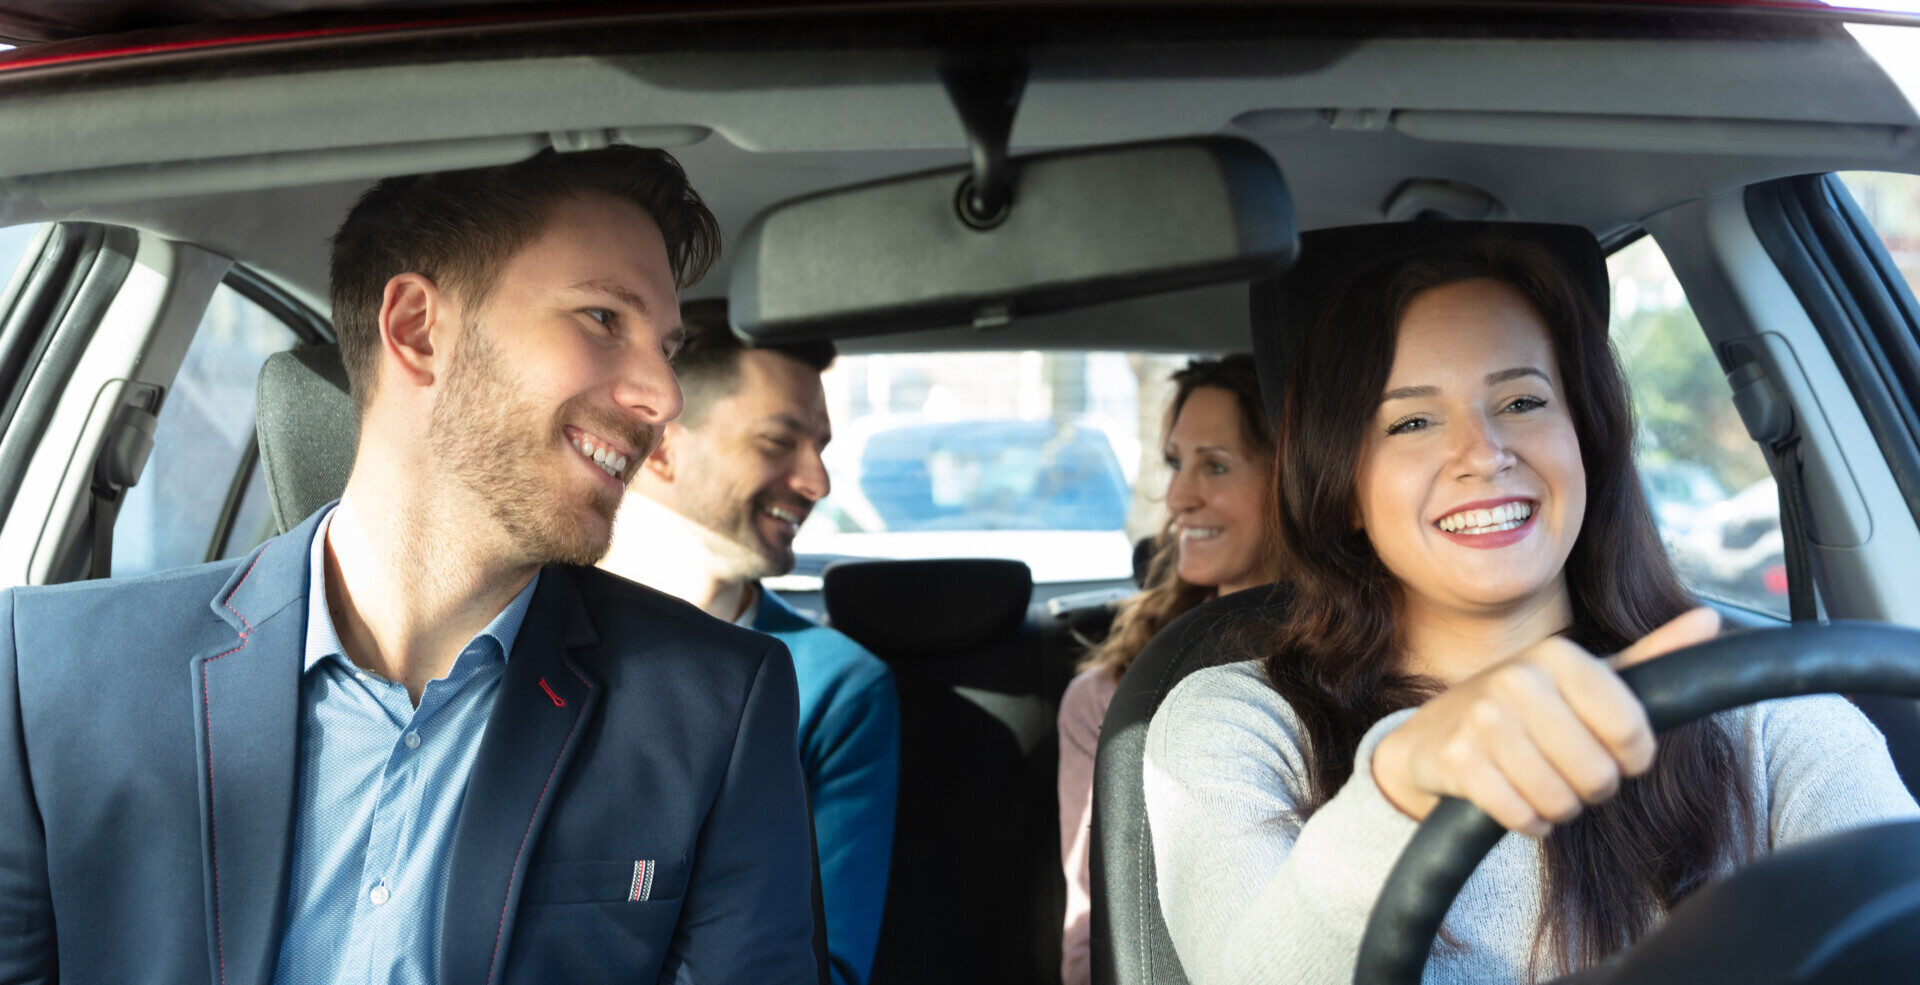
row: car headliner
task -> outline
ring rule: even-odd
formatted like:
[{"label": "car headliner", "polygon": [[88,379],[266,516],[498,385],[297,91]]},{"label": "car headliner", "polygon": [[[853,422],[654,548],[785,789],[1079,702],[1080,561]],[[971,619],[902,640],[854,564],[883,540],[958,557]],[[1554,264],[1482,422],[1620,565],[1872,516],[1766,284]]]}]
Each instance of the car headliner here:
[{"label": "car headliner", "polygon": [[[0,223],[76,217],[125,224],[200,244],[247,262],[325,311],[326,237],[370,177],[511,160],[550,144],[587,147],[609,138],[669,147],[686,166],[732,241],[753,214],[788,196],[966,160],[964,138],[935,73],[939,50],[911,40],[979,13],[977,5],[840,12],[732,9],[592,18],[591,44],[517,25],[513,33],[453,32],[408,46],[351,38],[277,48],[273,42],[102,64],[27,64],[36,47],[0,60]],[[1127,9],[1095,31],[1073,32],[1090,14],[1070,4],[1065,10],[1007,9],[996,30],[1026,50],[1031,75],[1013,132],[1014,152],[1208,133],[1234,134],[1259,142],[1287,174],[1302,229],[1383,220],[1408,180],[1427,179],[1485,190],[1516,219],[1578,223],[1606,238],[1626,234],[1647,214],[1777,176],[1843,168],[1920,171],[1920,114],[1856,38],[1860,31],[1919,31],[1765,12],[1656,18],[1603,12],[1561,17],[1386,22],[1382,14],[1251,19],[1248,8]],[[952,330],[853,341],[848,351],[1045,346],[1198,351],[1246,347],[1245,290],[1222,287],[1019,322],[1011,333]],[[688,297],[725,293],[726,258]]]}]

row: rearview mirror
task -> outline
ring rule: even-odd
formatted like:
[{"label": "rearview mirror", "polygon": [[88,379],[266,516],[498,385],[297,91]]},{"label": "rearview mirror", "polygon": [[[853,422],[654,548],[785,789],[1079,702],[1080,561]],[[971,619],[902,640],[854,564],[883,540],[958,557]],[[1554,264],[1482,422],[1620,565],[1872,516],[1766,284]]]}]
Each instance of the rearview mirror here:
[{"label": "rearview mirror", "polygon": [[994,327],[1012,318],[1275,273],[1293,260],[1298,243],[1290,197],[1278,167],[1259,147],[1237,138],[1207,137],[1039,154],[1011,160],[1012,202],[990,222],[973,221],[960,206],[973,172],[960,166],[814,194],[773,206],[752,220],[742,237],[728,292],[735,331],[759,345],[964,325]]}]

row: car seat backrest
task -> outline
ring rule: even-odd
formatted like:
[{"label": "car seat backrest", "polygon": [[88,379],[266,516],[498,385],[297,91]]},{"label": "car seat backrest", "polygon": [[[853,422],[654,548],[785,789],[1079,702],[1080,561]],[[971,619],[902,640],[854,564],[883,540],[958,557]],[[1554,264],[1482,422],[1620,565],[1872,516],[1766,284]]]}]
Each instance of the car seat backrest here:
[{"label": "car seat backrest", "polygon": [[[1262,596],[1251,590],[1199,606],[1168,625],[1144,649],[1121,680],[1104,721],[1096,764],[1090,873],[1093,982],[1097,985],[1185,985],[1186,980],[1160,911],[1150,829],[1141,786],[1141,761],[1148,724],[1166,693],[1188,673],[1224,660],[1222,654],[1244,654],[1250,632],[1246,618],[1275,619],[1285,595]],[[1256,366],[1270,421],[1279,421],[1286,378],[1299,334],[1316,319],[1349,279],[1366,268],[1400,259],[1414,250],[1491,236],[1522,240],[1551,252],[1570,268],[1605,322],[1610,294],[1605,258],[1595,237],[1583,227],[1532,223],[1424,221],[1342,227],[1303,232],[1297,262],[1285,272],[1250,286],[1250,310]]]},{"label": "car seat backrest", "polygon": [[1024,562],[998,559],[956,559],[946,560],[840,562],[829,566],[823,577],[824,598],[832,625],[883,658],[948,655],[976,650],[1017,633],[1032,596],[1032,577]]},{"label": "car seat backrest", "polygon": [[[1282,585],[1257,587],[1203,603],[1166,625],[1144,648],[1121,678],[1104,720],[1096,762],[1090,861],[1090,892],[1093,903],[1090,927],[1093,981],[1185,985],[1187,980],[1172,945],[1158,905],[1156,867],[1142,790],[1142,759],[1149,722],[1167,693],[1187,675],[1202,668],[1253,656],[1265,627],[1284,615],[1287,593]],[[1114,905],[1118,899],[1136,900],[1136,905]]]},{"label": "car seat backrest", "polygon": [[901,712],[900,786],[888,896],[872,983],[1057,983],[1064,884],[1060,874],[1057,820],[1057,706],[1073,663],[1064,632],[1046,638],[1026,625],[1033,582],[1025,564],[1007,560],[839,561],[823,574],[825,607],[831,623],[887,662],[894,671]]},{"label": "car seat backrest", "polygon": [[256,387],[258,444],[276,534],[292,529],[314,511],[343,494],[357,446],[357,419],[349,393],[345,368],[336,344],[301,346],[269,357],[260,372]]}]

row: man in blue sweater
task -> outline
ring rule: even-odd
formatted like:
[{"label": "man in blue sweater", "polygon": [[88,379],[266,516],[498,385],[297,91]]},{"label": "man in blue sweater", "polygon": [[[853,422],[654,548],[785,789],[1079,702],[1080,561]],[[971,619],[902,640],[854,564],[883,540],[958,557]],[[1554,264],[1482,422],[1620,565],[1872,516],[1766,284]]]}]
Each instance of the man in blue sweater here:
[{"label": "man in blue sweater", "polygon": [[820,455],[832,435],[820,374],[835,357],[830,342],[786,349],[748,349],[728,330],[723,309],[690,303],[682,310],[687,340],[673,362],[685,400],[685,411],[664,432],[630,486],[603,568],[692,602],[713,616],[777,637],[793,654],[800,692],[799,742],[818,848],[832,976],[837,985],[863,985],[873,964],[887,883],[898,780],[899,715],[892,674],[886,665],[850,638],[801,615],[759,581],[793,569],[792,540],[815,503],[828,493],[829,481]]}]

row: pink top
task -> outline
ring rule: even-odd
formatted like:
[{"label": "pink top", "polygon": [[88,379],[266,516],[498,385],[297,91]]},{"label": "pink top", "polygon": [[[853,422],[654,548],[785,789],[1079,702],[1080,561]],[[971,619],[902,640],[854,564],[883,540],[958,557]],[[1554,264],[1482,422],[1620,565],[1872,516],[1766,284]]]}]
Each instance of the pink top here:
[{"label": "pink top", "polygon": [[1092,783],[1097,745],[1103,720],[1118,684],[1108,669],[1092,669],[1079,674],[1068,684],[1061,701],[1058,719],[1059,751],[1058,786],[1062,859],[1066,880],[1066,894],[1061,973],[1063,985],[1087,985],[1090,981],[1090,921],[1089,862]]}]

